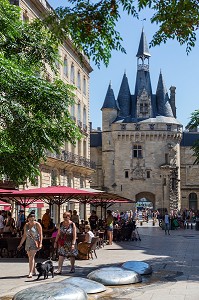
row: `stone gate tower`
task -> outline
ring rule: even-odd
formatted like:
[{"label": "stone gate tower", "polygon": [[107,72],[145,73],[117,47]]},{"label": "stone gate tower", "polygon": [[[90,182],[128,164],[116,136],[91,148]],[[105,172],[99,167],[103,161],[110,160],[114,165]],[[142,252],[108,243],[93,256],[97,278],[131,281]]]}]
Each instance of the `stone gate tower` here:
[{"label": "stone gate tower", "polygon": [[[176,118],[175,95],[175,86],[170,87],[170,96],[168,93],[164,83],[162,73],[160,73],[155,95],[152,91],[150,76],[149,64],[150,54],[143,29],[137,53],[137,71],[134,94],[131,94],[127,76],[124,74],[117,99],[116,100],[110,83],[102,108],[102,120],[101,145],[98,143],[91,151],[92,160],[95,160],[97,164],[97,172],[92,179],[92,187],[105,189],[109,192],[116,193],[133,200],[138,200],[145,198],[152,202],[155,209],[162,208],[167,208],[168,210],[180,208],[180,143],[182,136],[182,126]],[[96,138],[94,131],[91,136],[91,141]]]}]

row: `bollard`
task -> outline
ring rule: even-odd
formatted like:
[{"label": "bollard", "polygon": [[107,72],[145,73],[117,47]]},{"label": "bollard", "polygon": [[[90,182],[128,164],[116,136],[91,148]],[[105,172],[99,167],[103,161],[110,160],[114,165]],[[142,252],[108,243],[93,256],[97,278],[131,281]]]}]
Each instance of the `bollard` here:
[{"label": "bollard", "polygon": [[143,224],[141,220],[140,222],[140,226],[144,225]]},{"label": "bollard", "polygon": [[186,227],[187,227],[188,230],[189,228],[189,224],[188,222]]},{"label": "bollard", "polygon": [[155,222],[154,220],[152,225],[155,226]]},{"label": "bollard", "polygon": [[193,229],[193,224],[191,222],[191,229]]}]

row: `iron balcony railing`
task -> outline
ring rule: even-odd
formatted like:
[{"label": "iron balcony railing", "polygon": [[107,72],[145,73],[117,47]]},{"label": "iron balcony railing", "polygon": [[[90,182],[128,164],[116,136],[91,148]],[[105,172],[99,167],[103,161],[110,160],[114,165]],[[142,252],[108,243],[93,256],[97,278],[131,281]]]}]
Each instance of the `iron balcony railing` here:
[{"label": "iron balcony railing", "polygon": [[81,166],[89,168],[96,170],[96,166],[95,162],[92,161],[86,158],[72,153],[68,151],[63,151],[60,153],[52,153],[48,151],[47,152],[47,156],[50,157],[58,159],[64,161],[68,163],[70,163],[74,164],[78,166]]}]

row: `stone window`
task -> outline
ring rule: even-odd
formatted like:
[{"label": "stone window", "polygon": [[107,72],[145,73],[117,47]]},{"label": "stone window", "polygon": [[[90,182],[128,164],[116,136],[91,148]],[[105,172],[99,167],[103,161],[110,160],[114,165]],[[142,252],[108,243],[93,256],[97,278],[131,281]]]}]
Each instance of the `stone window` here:
[{"label": "stone window", "polygon": [[81,89],[81,75],[79,70],[78,72],[77,81],[77,85],[78,89],[82,90]]},{"label": "stone window", "polygon": [[83,82],[83,94],[86,95],[87,94],[86,90],[87,88],[86,83],[86,79],[84,75]]},{"label": "stone window", "polygon": [[71,67],[70,80],[71,83],[75,83],[75,71],[74,64],[72,64]]},{"label": "stone window", "polygon": [[150,178],[150,171],[147,171],[147,178]]},{"label": "stone window", "polygon": [[148,113],[149,106],[148,103],[140,103],[140,113],[143,114]]},{"label": "stone window", "polygon": [[133,145],[133,150],[132,157],[135,158],[142,158],[142,146],[140,145],[135,144],[137,145]]},{"label": "stone window", "polygon": [[127,171],[125,171],[125,178],[129,178],[129,172]]},{"label": "stone window", "polygon": [[64,73],[65,74],[63,75],[68,77],[68,61],[66,57],[64,59],[64,71],[63,69]]},{"label": "stone window", "polygon": [[196,210],[198,209],[197,204],[197,194],[195,193],[190,193],[189,196],[189,209]]}]

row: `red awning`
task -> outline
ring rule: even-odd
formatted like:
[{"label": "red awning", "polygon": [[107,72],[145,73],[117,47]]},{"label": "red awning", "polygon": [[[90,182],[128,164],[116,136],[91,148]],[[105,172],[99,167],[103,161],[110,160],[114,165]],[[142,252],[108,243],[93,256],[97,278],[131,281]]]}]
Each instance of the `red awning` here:
[{"label": "red awning", "polygon": [[11,209],[11,204],[10,203],[6,203],[6,202],[0,200],[0,210],[5,210],[6,211]]}]

